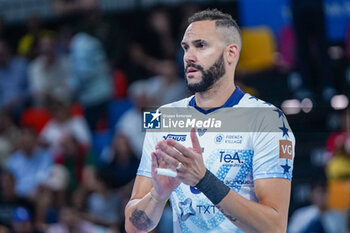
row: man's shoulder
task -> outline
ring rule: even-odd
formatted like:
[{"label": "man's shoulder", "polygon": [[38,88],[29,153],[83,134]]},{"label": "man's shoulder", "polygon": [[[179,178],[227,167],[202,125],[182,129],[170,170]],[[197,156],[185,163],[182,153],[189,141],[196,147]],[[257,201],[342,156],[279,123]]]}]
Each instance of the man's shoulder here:
[{"label": "man's shoulder", "polygon": [[257,97],[254,96],[247,93],[242,97],[242,98],[238,105],[240,107],[249,107],[270,108],[276,108],[274,105]]}]

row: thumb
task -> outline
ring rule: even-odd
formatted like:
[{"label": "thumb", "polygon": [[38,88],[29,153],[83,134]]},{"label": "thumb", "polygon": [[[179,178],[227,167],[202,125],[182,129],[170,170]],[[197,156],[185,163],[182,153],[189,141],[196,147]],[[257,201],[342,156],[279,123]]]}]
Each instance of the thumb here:
[{"label": "thumb", "polygon": [[192,146],[195,152],[200,153],[202,152],[201,146],[200,146],[198,138],[196,134],[196,130],[197,129],[193,128],[191,130],[190,137],[191,135]]}]

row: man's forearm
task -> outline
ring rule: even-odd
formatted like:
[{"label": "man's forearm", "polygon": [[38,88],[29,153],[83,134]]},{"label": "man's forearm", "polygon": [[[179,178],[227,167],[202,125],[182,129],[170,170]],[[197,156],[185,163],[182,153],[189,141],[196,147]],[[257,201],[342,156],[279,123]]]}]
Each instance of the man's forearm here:
[{"label": "man's forearm", "polygon": [[247,199],[232,190],[227,186],[208,170],[207,170],[204,176],[195,187],[199,189],[228,219],[238,227],[247,232],[267,232],[271,233],[278,232],[284,232],[287,224],[287,216],[289,203],[290,189],[290,181],[275,179],[267,179],[254,182],[255,190],[258,198],[260,198],[259,203]]},{"label": "man's forearm", "polygon": [[286,216],[269,206],[259,203],[254,202],[243,197],[237,193],[231,190],[225,198],[218,204],[216,206],[230,221],[245,232],[256,232],[263,233],[261,232],[275,233],[286,232],[286,223],[287,221]]},{"label": "man's forearm", "polygon": [[141,199],[130,200],[126,207],[125,212],[125,218],[126,216],[125,224],[125,228],[128,233],[135,232],[148,232],[154,229],[157,225],[162,215],[166,202],[162,203],[159,203],[154,200],[149,193]]}]

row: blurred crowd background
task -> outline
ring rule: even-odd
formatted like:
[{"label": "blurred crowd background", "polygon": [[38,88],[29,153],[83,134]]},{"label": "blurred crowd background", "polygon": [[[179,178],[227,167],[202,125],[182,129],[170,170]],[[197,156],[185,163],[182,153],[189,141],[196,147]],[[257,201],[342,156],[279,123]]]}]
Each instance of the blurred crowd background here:
[{"label": "blurred crowd background", "polygon": [[[186,87],[180,43],[190,15],[199,10],[210,8],[217,8],[231,14],[242,28],[243,48],[235,79],[242,90],[280,107],[285,113],[297,139],[290,210],[289,232],[330,232],[335,233],[350,232],[350,111],[348,106],[350,90],[350,0],[197,0],[193,2],[177,0],[0,0],[0,227],[0,232],[30,233],[39,232],[59,233],[124,232],[124,207],[130,195],[141,154],[144,134],[142,130],[142,108],[155,107],[189,96]],[[168,206],[156,232],[172,232],[172,214]]]}]

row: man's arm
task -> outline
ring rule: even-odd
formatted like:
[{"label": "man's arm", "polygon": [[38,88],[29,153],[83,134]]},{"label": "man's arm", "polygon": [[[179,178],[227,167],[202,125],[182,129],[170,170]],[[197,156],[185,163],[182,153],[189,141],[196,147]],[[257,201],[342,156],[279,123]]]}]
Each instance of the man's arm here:
[{"label": "man's arm", "polygon": [[254,182],[255,192],[259,202],[257,203],[247,199],[230,189],[222,182],[205,168],[202,157],[200,144],[194,130],[191,130],[191,137],[193,148],[186,148],[179,143],[171,139],[158,143],[159,150],[155,152],[169,164],[173,166],[181,162],[182,166],[177,171],[179,180],[188,185],[194,186],[207,196],[227,218],[241,229],[247,232],[255,232],[278,233],[286,231],[288,210],[290,197],[291,182],[289,180],[280,178],[259,179]]},{"label": "man's arm", "polygon": [[216,206],[228,219],[245,232],[257,232],[278,233],[286,232],[288,211],[290,198],[291,183],[288,179],[272,178],[270,179],[259,179],[254,182],[255,192],[259,201],[258,203],[246,199],[232,190],[223,198],[221,202],[216,205]]},{"label": "man's arm", "polygon": [[[130,233],[135,232],[148,232],[155,228],[159,221],[163,212],[164,207],[166,202],[162,203],[158,203],[152,199],[148,192],[153,192],[152,187],[153,189],[152,179],[147,177],[141,176],[137,176],[134,183],[132,195],[125,209],[125,228],[126,232]],[[152,194],[157,198],[161,198],[155,195],[157,194]]]},{"label": "man's arm", "polygon": [[163,159],[159,158],[153,151],[151,155],[152,160],[151,171],[152,178],[141,176],[136,177],[131,198],[125,209],[125,228],[128,233],[133,232],[148,232],[156,227],[161,217],[166,202],[172,192],[180,183],[179,179],[158,175],[156,173],[156,169],[160,167],[163,168],[169,168]]}]

